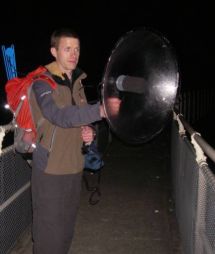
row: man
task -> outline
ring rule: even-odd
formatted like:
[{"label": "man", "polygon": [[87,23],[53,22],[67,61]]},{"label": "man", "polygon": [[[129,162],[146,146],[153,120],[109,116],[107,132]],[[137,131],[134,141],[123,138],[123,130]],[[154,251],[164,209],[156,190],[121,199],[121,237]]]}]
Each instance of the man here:
[{"label": "man", "polygon": [[51,53],[55,61],[47,65],[47,74],[53,78],[57,85],[56,89],[52,89],[45,81],[35,81],[33,85],[30,102],[34,119],[37,124],[39,136],[37,146],[33,153],[32,190],[33,214],[33,246],[34,254],[67,254],[71,244],[80,196],[82,174],[84,162],[84,158],[81,152],[83,142],[90,143],[93,139],[93,130],[86,126],[93,122],[101,120],[104,116],[103,107],[98,103],[94,105],[87,104],[81,80],[86,78],[86,74],[77,67],[80,53],[80,43],[79,38],[76,33],[68,29],[60,29],[53,32],[51,39]]}]

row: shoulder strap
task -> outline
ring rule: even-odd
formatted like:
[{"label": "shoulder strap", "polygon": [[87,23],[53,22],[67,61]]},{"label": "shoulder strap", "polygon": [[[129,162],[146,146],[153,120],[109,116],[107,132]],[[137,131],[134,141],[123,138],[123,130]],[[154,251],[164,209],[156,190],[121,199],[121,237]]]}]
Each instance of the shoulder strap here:
[{"label": "shoulder strap", "polygon": [[47,82],[53,89],[56,89],[57,85],[57,83],[48,75],[44,73],[43,74],[37,75],[33,77],[33,81],[40,80]]},{"label": "shoulder strap", "polygon": [[[32,77],[32,82],[33,80],[32,84],[35,81],[43,81],[50,85],[51,88],[55,89],[57,88],[57,84],[52,77],[45,73],[47,70],[45,72],[36,74],[36,75]],[[40,132],[43,125],[45,121],[45,118],[42,116],[38,119],[37,124],[36,126],[35,124],[36,130],[35,130],[37,133]],[[36,141],[40,141],[41,137],[37,135],[37,137]],[[32,86],[31,86],[28,92],[30,93],[28,94],[30,94],[32,90]],[[32,119],[34,118],[32,113]],[[31,105],[30,106],[31,108]],[[51,144],[51,141],[50,142]]]}]

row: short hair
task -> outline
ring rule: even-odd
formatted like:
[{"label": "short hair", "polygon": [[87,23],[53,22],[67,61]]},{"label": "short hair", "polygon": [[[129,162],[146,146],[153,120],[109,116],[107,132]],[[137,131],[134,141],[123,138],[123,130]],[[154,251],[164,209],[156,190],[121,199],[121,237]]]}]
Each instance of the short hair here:
[{"label": "short hair", "polygon": [[57,49],[59,45],[59,42],[62,37],[66,37],[75,38],[79,40],[80,42],[80,38],[77,33],[73,30],[69,28],[59,28],[61,29],[57,29],[52,33],[51,38],[51,42],[50,40],[51,47],[53,47]]}]

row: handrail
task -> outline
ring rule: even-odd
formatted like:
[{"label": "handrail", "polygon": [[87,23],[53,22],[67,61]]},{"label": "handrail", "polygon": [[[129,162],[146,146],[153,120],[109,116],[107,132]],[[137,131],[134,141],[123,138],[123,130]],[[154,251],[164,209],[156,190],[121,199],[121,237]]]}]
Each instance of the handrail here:
[{"label": "handrail", "polygon": [[201,134],[195,131],[184,118],[183,115],[179,114],[178,117],[184,126],[185,130],[189,133],[191,137],[193,137],[198,144],[206,155],[214,162],[215,162],[215,149],[211,146],[202,138]]}]

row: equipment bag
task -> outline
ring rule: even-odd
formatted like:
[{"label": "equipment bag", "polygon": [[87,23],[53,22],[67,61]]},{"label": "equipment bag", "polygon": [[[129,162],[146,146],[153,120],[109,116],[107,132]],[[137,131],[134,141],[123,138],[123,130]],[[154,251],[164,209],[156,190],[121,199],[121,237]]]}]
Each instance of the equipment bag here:
[{"label": "equipment bag", "polygon": [[40,65],[37,69],[29,73],[24,77],[21,78],[17,77],[12,79],[7,82],[5,88],[7,100],[9,107],[13,114],[13,119],[11,123],[12,127],[14,130],[14,148],[16,152],[23,154],[32,153],[37,139],[37,131],[36,126],[33,120],[29,99],[31,88],[34,81],[38,80],[42,80],[46,82],[54,89],[55,89],[57,85],[52,78],[44,73],[48,70],[44,67]]},{"label": "equipment bag", "polygon": [[98,150],[95,140],[94,140],[88,145],[84,145],[82,148],[82,153],[84,154],[85,158],[85,160],[84,169],[93,171],[94,172],[101,169],[104,165],[104,162],[101,155]]}]

